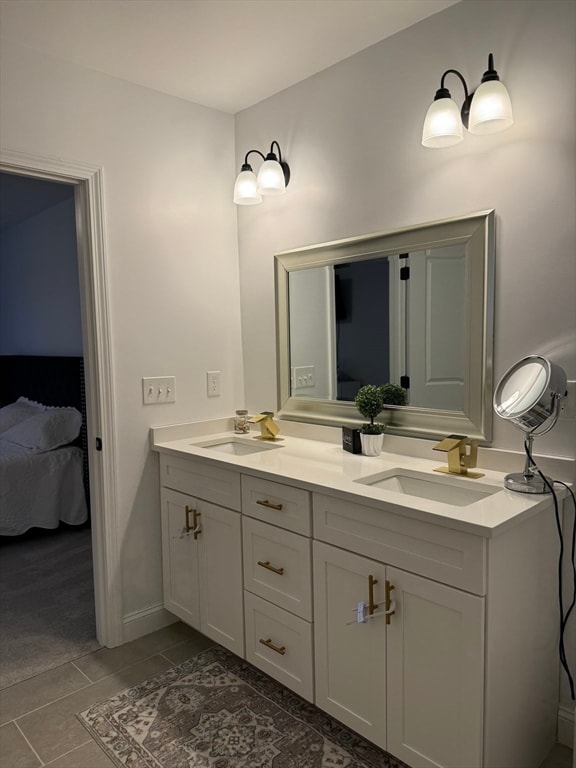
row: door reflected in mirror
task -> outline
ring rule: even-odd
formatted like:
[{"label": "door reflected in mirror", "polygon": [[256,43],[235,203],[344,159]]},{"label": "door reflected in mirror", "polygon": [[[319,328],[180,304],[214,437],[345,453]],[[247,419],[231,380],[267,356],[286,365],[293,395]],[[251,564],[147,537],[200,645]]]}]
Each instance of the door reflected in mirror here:
[{"label": "door reflected in mirror", "polygon": [[289,277],[291,396],[353,401],[359,388],[365,384],[390,382],[405,387],[409,404],[416,407],[458,411],[463,410],[463,394],[466,365],[466,247],[462,244],[290,272]]},{"label": "door reflected in mirror", "polygon": [[419,225],[411,228],[303,248],[276,255],[276,273],[280,410],[283,418],[330,424],[348,424],[357,420],[353,402],[359,388],[366,384],[394,383],[406,389],[407,405],[395,407],[384,415],[391,432],[435,436],[458,431],[488,443],[491,437],[491,386],[494,248],[494,211],[486,211],[471,216]]}]

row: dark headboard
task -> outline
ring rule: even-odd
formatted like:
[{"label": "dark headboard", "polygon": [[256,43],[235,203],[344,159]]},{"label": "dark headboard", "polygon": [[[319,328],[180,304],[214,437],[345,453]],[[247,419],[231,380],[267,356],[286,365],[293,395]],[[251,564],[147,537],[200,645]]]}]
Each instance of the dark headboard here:
[{"label": "dark headboard", "polygon": [[88,497],[88,452],[86,418],[86,405],[84,371],[84,362],[82,357],[39,356],[17,355],[1,355],[0,360],[0,407],[15,401],[21,396],[51,406],[75,407],[82,415],[82,427],[77,443],[82,448],[84,455],[84,482]]}]

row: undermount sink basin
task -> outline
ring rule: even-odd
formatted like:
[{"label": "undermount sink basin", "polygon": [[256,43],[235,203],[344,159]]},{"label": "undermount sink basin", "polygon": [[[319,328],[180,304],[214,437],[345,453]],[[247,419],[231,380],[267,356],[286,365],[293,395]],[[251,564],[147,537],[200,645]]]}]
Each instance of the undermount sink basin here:
[{"label": "undermount sink basin", "polygon": [[250,442],[246,439],[226,437],[194,444],[197,446],[222,453],[239,456],[257,453],[281,447],[283,447],[274,443],[256,442]]},{"label": "undermount sink basin", "polygon": [[428,474],[406,469],[393,469],[355,480],[355,482],[392,492],[425,499],[455,506],[467,506],[500,492],[501,488],[483,485],[472,486],[474,479],[456,479],[445,476],[434,477]]}]

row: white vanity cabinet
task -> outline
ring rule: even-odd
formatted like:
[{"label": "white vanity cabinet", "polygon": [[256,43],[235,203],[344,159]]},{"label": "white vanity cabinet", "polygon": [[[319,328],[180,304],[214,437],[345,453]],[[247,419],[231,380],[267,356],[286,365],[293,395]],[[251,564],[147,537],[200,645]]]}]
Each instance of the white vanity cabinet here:
[{"label": "white vanity cabinet", "polygon": [[[315,644],[316,658],[316,704],[374,743],[413,766],[480,766],[482,750],[483,628],[483,599],[322,543],[314,542]],[[359,604],[364,612],[357,621]]]},{"label": "white vanity cabinet", "polygon": [[[163,582],[165,608],[207,636],[240,656],[244,657],[244,629],[242,599],[242,568],[241,519],[239,511],[214,504],[205,497],[215,496],[239,505],[240,483],[238,473],[208,468],[208,476],[201,464],[163,456],[161,463],[162,481],[180,489],[184,488],[187,493],[163,485],[161,491],[162,523]],[[188,493],[196,487],[204,498]],[[215,493],[211,493],[210,483],[214,483]]]},{"label": "white vanity cabinet", "polygon": [[[291,477],[281,474],[281,450],[269,452],[269,471],[252,467],[247,459],[205,459],[168,450],[160,455],[162,494],[162,533],[165,607],[170,611],[413,768],[538,768],[552,747],[556,730],[559,675],[556,565],[558,544],[552,504],[545,499],[492,528],[470,506],[454,512],[439,504],[428,512],[358,492],[356,484],[346,492],[342,475],[303,468],[301,481],[295,456],[285,460]],[[519,502],[503,490],[498,502],[513,509]]]},{"label": "white vanity cabinet", "polygon": [[[327,495],[314,493],[314,605],[316,677],[316,704],[413,768],[537,768],[549,750],[554,729],[554,708],[543,704],[557,697],[558,671],[554,646],[558,634],[554,606],[554,575],[555,533],[552,513],[541,513],[491,539]],[[360,603],[368,614],[371,602],[374,616],[363,624],[355,621]]]}]

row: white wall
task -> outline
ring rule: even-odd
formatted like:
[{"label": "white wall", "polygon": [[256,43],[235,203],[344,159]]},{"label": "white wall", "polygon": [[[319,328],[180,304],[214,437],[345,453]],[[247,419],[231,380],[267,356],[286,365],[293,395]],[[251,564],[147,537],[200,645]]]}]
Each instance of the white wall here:
[{"label": "white wall", "polygon": [[82,336],[73,187],[69,198],[3,231],[1,235],[0,264],[0,354],[17,354],[73,356],[82,355]]},{"label": "white wall", "polygon": [[[575,102],[574,3],[562,1],[466,0],[236,115],[237,167],[248,148],[266,148],[272,139],[278,140],[293,173],[286,195],[265,200],[262,205],[242,208],[238,214],[246,392],[249,409],[276,402],[273,257],[277,251],[495,208],[497,219],[496,289],[494,358],[496,382],[513,362],[528,354],[543,353],[564,367],[570,379],[576,379],[575,222],[574,130]],[[458,68],[475,88],[487,66],[488,52],[494,52],[495,65],[510,92],[515,116],[514,126],[506,132],[488,136],[467,135],[460,145],[439,151],[421,147],[422,121],[446,68]],[[564,418],[550,435],[537,441],[536,452],[576,457],[575,421]],[[522,436],[513,427],[495,418],[493,445],[521,451]],[[455,75],[446,80],[457,102],[463,101],[463,90]]]},{"label": "white wall", "polygon": [[[106,235],[105,244],[109,281],[118,467],[118,538],[121,548],[123,610],[126,616],[161,602],[161,565],[158,473],[156,456],[148,450],[148,428],[153,425],[227,416],[244,405],[240,327],[236,214],[230,195],[235,171],[232,116],[53,59],[2,41],[2,80],[1,141],[4,149],[78,162],[103,168]],[[173,405],[143,406],[141,400],[141,376],[176,375],[177,402]],[[205,373],[209,370],[222,371],[222,397],[206,399]]]}]

